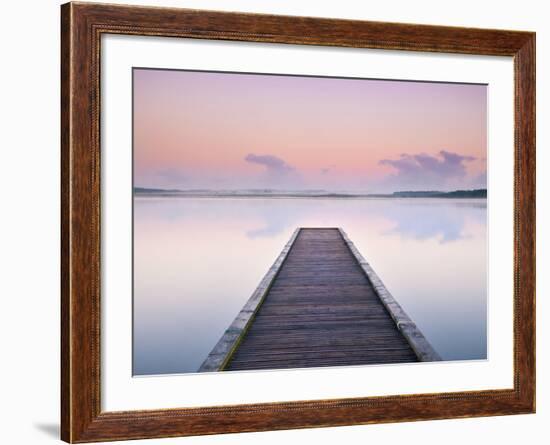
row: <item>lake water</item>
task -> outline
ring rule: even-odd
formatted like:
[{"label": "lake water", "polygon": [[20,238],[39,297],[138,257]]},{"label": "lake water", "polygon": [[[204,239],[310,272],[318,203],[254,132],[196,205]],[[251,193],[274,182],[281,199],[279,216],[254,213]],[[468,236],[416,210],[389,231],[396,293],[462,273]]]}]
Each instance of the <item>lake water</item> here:
[{"label": "lake water", "polygon": [[486,359],[486,199],[394,199],[254,198],[135,197],[134,211],[134,375],[195,372],[247,300],[297,227],[342,227],[377,273],[389,290],[444,360]]}]

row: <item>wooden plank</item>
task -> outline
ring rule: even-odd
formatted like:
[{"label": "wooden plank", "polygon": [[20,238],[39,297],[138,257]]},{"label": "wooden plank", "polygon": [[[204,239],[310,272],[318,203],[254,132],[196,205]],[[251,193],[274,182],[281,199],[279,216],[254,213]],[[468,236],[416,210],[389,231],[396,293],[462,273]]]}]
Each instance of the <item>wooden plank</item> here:
[{"label": "wooden plank", "polygon": [[276,262],[276,270],[270,269],[268,284],[264,279],[255,293],[253,311],[248,305],[246,321],[242,311],[201,367],[199,371],[272,369],[412,362],[422,360],[439,360],[437,354],[387,290],[343,231],[337,228],[303,228],[296,231]]}]

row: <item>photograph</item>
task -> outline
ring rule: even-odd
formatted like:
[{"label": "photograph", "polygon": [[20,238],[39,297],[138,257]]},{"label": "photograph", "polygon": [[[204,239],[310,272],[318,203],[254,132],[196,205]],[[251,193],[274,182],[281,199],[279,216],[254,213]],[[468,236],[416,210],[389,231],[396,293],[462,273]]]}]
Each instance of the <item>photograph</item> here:
[{"label": "photograph", "polygon": [[381,79],[132,67],[133,197],[133,319],[132,372],[133,376],[355,366],[406,366],[419,362],[487,360],[487,84],[437,82],[424,79]]},{"label": "photograph", "polygon": [[[5,221],[25,228],[25,239],[40,236],[44,243],[56,243],[41,216],[56,213],[58,273],[48,270],[55,256],[35,257],[7,230],[15,248],[10,264],[22,257],[23,275],[7,274],[15,290],[32,283],[36,304],[9,292],[5,293],[33,317],[27,346],[15,348],[28,358],[14,369],[41,391],[31,391],[48,416],[36,417],[35,434],[48,431],[68,444],[209,435],[211,440],[280,442],[281,434],[316,442],[386,441],[389,436],[431,444],[444,436],[464,445],[486,436],[514,444],[526,430],[540,429],[536,372],[541,362],[536,346],[537,257],[550,249],[536,249],[537,115],[536,73],[546,57],[535,57],[546,29],[540,7],[527,5],[530,15],[498,3],[444,13],[436,2],[411,8],[379,3],[351,9],[276,3],[259,7],[219,4],[131,4],[81,1],[57,4],[48,21],[44,2],[34,15],[44,21],[43,38],[27,38],[30,57],[4,73],[21,78],[30,98],[51,97],[43,108],[29,107],[16,87],[12,115],[21,115],[26,128],[12,128],[22,162],[7,162],[15,177],[5,190],[28,189],[29,194],[7,193],[16,205]],[[55,281],[53,312],[46,312],[42,295],[46,278]],[[55,171],[57,202],[45,196],[44,171]],[[36,444],[34,434],[20,436],[28,425],[28,414],[13,428],[15,436]],[[22,385],[13,385],[12,405],[19,410]],[[10,317],[9,333],[21,332],[21,317]],[[59,143],[60,160],[44,149]],[[39,275],[28,278],[31,261],[37,262]],[[39,380],[31,376],[37,365],[44,369]],[[346,440],[346,431],[356,432],[358,440]],[[23,175],[18,166],[31,167],[31,175]],[[57,57],[43,47],[48,40]],[[36,76],[36,67],[43,67],[45,76]]]}]

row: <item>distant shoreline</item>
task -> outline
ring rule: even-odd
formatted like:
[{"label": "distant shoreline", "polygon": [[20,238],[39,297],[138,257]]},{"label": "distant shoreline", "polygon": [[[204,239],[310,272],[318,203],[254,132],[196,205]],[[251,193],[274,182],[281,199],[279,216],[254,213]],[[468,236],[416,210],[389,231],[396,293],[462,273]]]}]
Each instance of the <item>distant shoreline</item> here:
[{"label": "distant shoreline", "polygon": [[207,190],[181,190],[171,189],[171,190],[136,187],[134,189],[134,195],[144,197],[191,197],[196,198],[200,197],[209,198],[327,198],[350,199],[379,198],[441,198],[464,199],[483,199],[487,198],[487,189],[459,190],[447,192],[437,191],[401,191],[388,194],[369,194],[319,191],[315,190],[307,191],[286,191],[264,190],[223,190],[219,191]]}]

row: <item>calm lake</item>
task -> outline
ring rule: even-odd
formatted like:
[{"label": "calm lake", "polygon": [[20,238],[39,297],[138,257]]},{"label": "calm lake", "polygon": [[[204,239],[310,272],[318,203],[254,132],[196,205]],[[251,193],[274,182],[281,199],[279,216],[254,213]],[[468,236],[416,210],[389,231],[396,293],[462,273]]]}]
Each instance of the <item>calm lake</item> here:
[{"label": "calm lake", "polygon": [[212,198],[135,196],[134,202],[134,375],[195,372],[252,293],[297,227],[342,227],[393,295],[444,360],[486,359],[486,305],[486,199],[408,199],[384,198],[339,199],[335,198]]}]

